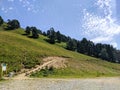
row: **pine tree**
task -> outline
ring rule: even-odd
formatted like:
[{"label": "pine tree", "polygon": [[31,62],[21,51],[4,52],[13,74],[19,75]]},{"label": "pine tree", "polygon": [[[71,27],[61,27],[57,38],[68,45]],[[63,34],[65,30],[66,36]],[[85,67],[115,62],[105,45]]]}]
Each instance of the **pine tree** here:
[{"label": "pine tree", "polygon": [[15,20],[9,20],[8,18],[7,26],[8,24],[7,29],[9,30],[13,30],[19,28],[20,28],[20,24],[18,20],[14,19]]},{"label": "pine tree", "polygon": [[38,38],[39,36],[37,30],[37,28],[35,27],[31,27],[32,33],[32,37],[34,38]]},{"label": "pine tree", "polygon": [[27,26],[25,31],[27,35],[30,35],[31,29],[29,26]]},{"label": "pine tree", "polygon": [[99,55],[100,57],[101,58],[105,60],[108,60],[108,54],[106,49],[104,48],[103,47]]},{"label": "pine tree", "polygon": [[59,31],[57,31],[56,34],[56,38],[58,43],[61,43],[61,35]]},{"label": "pine tree", "polygon": [[4,21],[0,15],[0,25],[2,25]]},{"label": "pine tree", "polygon": [[69,50],[76,51],[77,47],[77,41],[74,39],[72,39],[70,38],[67,43],[67,47],[65,47]]},{"label": "pine tree", "polygon": [[56,34],[54,30],[54,28],[50,28],[49,33],[47,33],[49,38],[49,43],[54,44],[55,44],[55,40]]}]

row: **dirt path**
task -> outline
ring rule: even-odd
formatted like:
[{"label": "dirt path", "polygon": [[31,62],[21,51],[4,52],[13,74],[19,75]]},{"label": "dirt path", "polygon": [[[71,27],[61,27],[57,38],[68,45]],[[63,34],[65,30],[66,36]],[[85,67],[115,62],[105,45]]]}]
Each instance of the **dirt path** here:
[{"label": "dirt path", "polygon": [[[48,57],[43,59],[43,64],[36,67],[36,68],[34,68],[26,72],[18,75],[14,77],[12,79],[30,79],[28,76],[32,73],[34,72],[40,71],[42,69],[45,68],[46,66],[51,67],[51,66],[55,68],[63,68],[67,66],[65,65],[65,60],[67,59],[61,57]],[[32,78],[31,79],[32,79]]]}]

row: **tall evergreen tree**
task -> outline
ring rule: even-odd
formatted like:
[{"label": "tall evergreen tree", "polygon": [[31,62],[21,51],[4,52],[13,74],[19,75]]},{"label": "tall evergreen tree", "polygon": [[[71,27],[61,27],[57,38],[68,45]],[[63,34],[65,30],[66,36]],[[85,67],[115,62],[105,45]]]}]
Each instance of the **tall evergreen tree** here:
[{"label": "tall evergreen tree", "polygon": [[62,34],[61,35],[61,41],[63,42],[67,42],[68,41],[68,37]]},{"label": "tall evergreen tree", "polygon": [[15,20],[8,20],[7,25],[8,25],[7,29],[10,30],[11,30],[15,29],[20,28],[20,24],[18,20],[14,19]]},{"label": "tall evergreen tree", "polygon": [[49,38],[50,34],[50,30],[47,31],[47,35]]},{"label": "tall evergreen tree", "polygon": [[88,42],[86,38],[83,38],[80,43],[80,48],[79,46],[80,51],[79,49],[80,53],[87,54],[88,54],[87,48],[88,44]]},{"label": "tall evergreen tree", "polygon": [[42,34],[42,30],[38,29],[37,28],[37,33],[40,34]]},{"label": "tall evergreen tree", "polygon": [[34,38],[38,38],[39,36],[37,30],[37,28],[35,27],[31,27],[32,33],[32,37]]},{"label": "tall evergreen tree", "polygon": [[31,29],[31,27],[27,26],[25,30],[26,34],[29,35],[30,35]]},{"label": "tall evergreen tree", "polygon": [[110,45],[106,45],[106,49],[108,54],[108,60],[112,62],[115,62],[114,50],[116,49],[112,48],[114,47]]},{"label": "tall evergreen tree", "polygon": [[0,25],[2,25],[4,21],[2,17],[0,15]]},{"label": "tall evergreen tree", "polygon": [[76,51],[77,49],[77,41],[74,39],[72,39],[70,38],[67,43],[67,47],[65,47],[69,50]]},{"label": "tall evergreen tree", "polygon": [[114,50],[115,61],[116,63],[120,63],[120,50]]},{"label": "tall evergreen tree", "polygon": [[88,53],[88,55],[93,56],[94,56],[94,48],[95,46],[93,42],[92,41],[88,41],[87,49]]},{"label": "tall evergreen tree", "polygon": [[42,35],[47,36],[46,32],[44,31],[42,34]]},{"label": "tall evergreen tree", "polygon": [[55,42],[56,32],[55,34],[54,28],[50,28],[49,33],[47,33],[49,38],[49,42],[52,44],[56,43]]},{"label": "tall evergreen tree", "polygon": [[61,43],[61,35],[59,31],[57,31],[56,34],[56,38],[58,43]]},{"label": "tall evergreen tree", "polygon": [[105,60],[109,59],[108,58],[108,54],[106,49],[104,48],[102,48],[101,52],[99,54],[100,58],[104,59]]},{"label": "tall evergreen tree", "polygon": [[99,43],[97,44],[96,44],[95,48],[94,46],[95,50],[94,53],[95,57],[99,58],[100,56],[99,55],[102,49],[102,45],[103,44]]}]

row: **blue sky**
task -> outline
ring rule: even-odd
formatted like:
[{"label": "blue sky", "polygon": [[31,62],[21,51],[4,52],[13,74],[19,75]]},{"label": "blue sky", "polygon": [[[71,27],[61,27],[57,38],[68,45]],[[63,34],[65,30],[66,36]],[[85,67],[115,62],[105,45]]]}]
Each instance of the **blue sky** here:
[{"label": "blue sky", "polygon": [[120,2],[119,0],[0,0],[0,14],[7,22],[7,19],[18,19],[20,22],[22,27],[24,28],[28,25],[29,26],[35,26],[43,31],[45,31],[49,29],[50,27],[54,27],[56,31],[58,30],[62,33],[66,35],[68,35],[72,37],[80,40],[84,37],[93,41],[96,43],[100,43],[99,42],[111,44],[115,47],[119,48],[120,50],[120,44],[119,40],[120,32],[120,12],[119,10],[120,6],[118,5]]}]

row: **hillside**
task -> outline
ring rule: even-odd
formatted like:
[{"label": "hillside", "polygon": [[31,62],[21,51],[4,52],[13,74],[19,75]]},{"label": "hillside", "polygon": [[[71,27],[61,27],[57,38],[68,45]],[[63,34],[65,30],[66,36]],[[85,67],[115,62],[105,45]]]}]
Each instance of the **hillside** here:
[{"label": "hillside", "polygon": [[[23,29],[19,29],[10,31],[5,31],[0,28],[0,63],[7,63],[8,65],[8,72],[13,71],[18,72],[22,69],[25,68],[31,68],[42,63],[43,58],[49,57],[51,56],[62,57],[67,58],[67,67],[63,69],[55,69],[53,74],[50,74],[49,77],[91,77],[110,76],[119,76],[120,74],[120,64],[111,63],[103,60],[99,60],[99,59],[88,56],[67,50],[62,47],[64,47],[64,43],[58,44],[59,43],[52,45],[45,41],[45,40],[47,37],[40,35],[40,37],[39,39],[35,39],[29,38],[23,34],[25,33]],[[36,77],[41,77],[41,72],[39,72],[37,73],[32,75]]]}]

